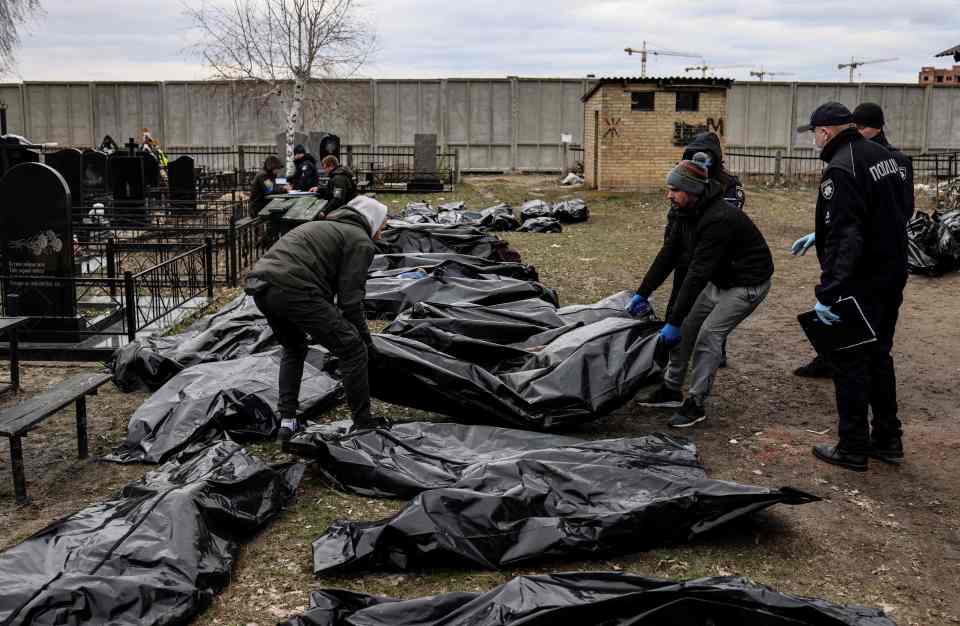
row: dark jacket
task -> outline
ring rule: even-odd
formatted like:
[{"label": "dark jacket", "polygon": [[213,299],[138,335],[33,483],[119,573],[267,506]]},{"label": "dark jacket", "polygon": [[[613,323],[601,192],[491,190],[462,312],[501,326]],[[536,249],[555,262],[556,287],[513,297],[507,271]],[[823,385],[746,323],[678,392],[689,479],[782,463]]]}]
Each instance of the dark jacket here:
[{"label": "dark jacket", "polygon": [[330,172],[329,180],[327,186],[327,203],[324,210],[325,213],[329,213],[345,205],[357,196],[357,188],[353,172],[345,166],[341,165]]},{"label": "dark jacket", "polygon": [[760,285],[772,277],[774,267],[771,254],[766,242],[759,230],[745,213],[727,203],[723,198],[724,190],[717,181],[711,181],[706,193],[699,203],[686,212],[677,213],[676,227],[664,244],[636,292],[647,297],[660,286],[682,258],[689,254],[690,264],[677,297],[667,319],[669,323],[680,326],[703,288],[710,282],[722,289]]},{"label": "dark jacket", "polygon": [[907,244],[905,212],[903,208],[903,182],[898,163],[887,149],[877,143],[865,140],[856,129],[850,128],[841,132],[822,150],[821,157],[827,164],[822,174],[816,208],[816,248],[821,267],[820,283],[815,289],[817,300],[829,307],[842,297],[851,296],[869,299],[874,292],[903,288],[907,274]]},{"label": "dark jacket", "polygon": [[312,222],[296,227],[278,240],[248,274],[245,284],[246,293],[255,293],[269,286],[311,297],[322,298],[332,304],[336,301],[345,318],[353,324],[366,344],[371,344],[365,317],[363,303],[368,270],[376,252],[366,221],[359,213],[349,207],[333,213],[325,220]]},{"label": "dark jacket", "polygon": [[295,170],[293,175],[289,181],[293,190],[298,191],[308,191],[319,184],[319,175],[315,157],[310,154],[305,154],[300,160],[295,163]]},{"label": "dark jacket", "polygon": [[913,169],[912,158],[890,144],[882,132],[871,139],[875,142],[883,146],[889,151],[900,166],[900,173],[903,184],[903,198],[902,207],[907,220],[908,221],[912,218],[915,208],[914,170]]},{"label": "dark jacket", "polygon": [[275,177],[272,172],[260,171],[254,179],[251,185],[249,203],[249,211],[250,217],[255,218],[259,213],[270,201],[265,197],[270,194],[274,193],[275,183]]}]

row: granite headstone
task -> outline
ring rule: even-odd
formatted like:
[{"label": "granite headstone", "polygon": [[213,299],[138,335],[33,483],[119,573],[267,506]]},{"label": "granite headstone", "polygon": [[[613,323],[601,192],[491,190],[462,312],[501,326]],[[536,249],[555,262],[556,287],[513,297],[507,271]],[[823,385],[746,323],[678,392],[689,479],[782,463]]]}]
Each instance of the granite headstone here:
[{"label": "granite headstone", "polygon": [[341,144],[339,136],[329,132],[319,131],[310,131],[307,146],[309,150],[315,157],[319,165],[323,158],[329,155],[335,156],[340,160],[341,152]]},{"label": "granite headstone", "polygon": [[120,208],[136,208],[145,207],[146,202],[145,185],[144,160],[138,155],[133,156],[119,153],[110,157],[109,162],[110,180],[114,201],[114,206]]},{"label": "granite headstone", "polygon": [[16,135],[4,135],[0,137],[0,144],[4,145],[0,151],[0,176],[2,176],[13,167],[21,163],[36,162],[40,161],[40,153],[24,146],[30,145],[26,139]]},{"label": "granite headstone", "polygon": [[84,187],[88,192],[95,193],[106,193],[108,186],[108,171],[107,162],[108,158],[106,154],[98,151],[87,149],[82,154],[83,182]]},{"label": "granite headstone", "polygon": [[409,182],[407,187],[409,191],[429,192],[434,191],[443,191],[444,185],[437,175],[437,134],[415,134],[414,139],[415,143],[414,154],[414,167],[415,173],[413,179]]},{"label": "granite headstone", "polygon": [[44,162],[61,174],[68,185],[73,203],[79,205],[83,196],[83,154],[80,150],[69,148],[44,155]]},{"label": "granite headstone", "polygon": [[49,165],[38,163],[25,163],[13,167],[0,181],[0,238],[3,262],[0,272],[11,277],[3,286],[5,299],[15,296],[19,300],[17,315],[44,317],[31,329],[29,337],[36,340],[76,340],[67,331],[75,332],[80,326],[73,283],[66,279],[73,277],[74,271],[70,189],[63,177]]},{"label": "granite headstone", "polygon": [[183,155],[169,163],[167,169],[171,206],[183,209],[195,209],[197,201],[197,191],[194,159],[187,155]]}]

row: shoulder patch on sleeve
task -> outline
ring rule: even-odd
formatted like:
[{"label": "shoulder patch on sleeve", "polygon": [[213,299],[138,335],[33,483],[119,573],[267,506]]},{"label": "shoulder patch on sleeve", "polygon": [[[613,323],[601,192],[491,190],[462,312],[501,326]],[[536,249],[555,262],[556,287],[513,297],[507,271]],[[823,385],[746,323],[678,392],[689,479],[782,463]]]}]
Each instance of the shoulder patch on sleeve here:
[{"label": "shoulder patch on sleeve", "polygon": [[825,200],[830,200],[834,194],[834,184],[832,179],[827,179],[821,183],[820,189],[822,195]]}]

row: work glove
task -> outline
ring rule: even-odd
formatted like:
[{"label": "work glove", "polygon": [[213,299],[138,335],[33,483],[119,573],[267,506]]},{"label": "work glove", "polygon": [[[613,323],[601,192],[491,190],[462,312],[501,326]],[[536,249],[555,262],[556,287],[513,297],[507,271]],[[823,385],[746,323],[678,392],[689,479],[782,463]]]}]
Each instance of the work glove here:
[{"label": "work glove", "polygon": [[668,323],[663,326],[660,332],[660,338],[666,346],[673,347],[680,343],[682,337],[680,328]]},{"label": "work glove", "polygon": [[651,308],[647,298],[639,294],[635,294],[631,299],[625,309],[626,312],[633,316],[638,316],[647,313]]},{"label": "work glove", "polygon": [[795,241],[791,247],[791,254],[795,256],[800,255],[805,255],[808,249],[815,244],[815,233],[811,233]]},{"label": "work glove", "polygon": [[813,309],[821,322],[827,325],[831,325],[840,321],[840,317],[831,311],[831,307],[823,305],[818,301]]}]

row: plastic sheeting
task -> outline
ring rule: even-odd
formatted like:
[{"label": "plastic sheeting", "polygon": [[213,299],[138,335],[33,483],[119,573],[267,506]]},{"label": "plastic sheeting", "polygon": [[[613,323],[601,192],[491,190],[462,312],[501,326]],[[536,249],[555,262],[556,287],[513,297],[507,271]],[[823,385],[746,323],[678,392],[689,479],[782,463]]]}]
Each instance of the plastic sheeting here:
[{"label": "plastic sheeting", "polygon": [[520,262],[520,255],[509,247],[507,243],[477,227],[458,225],[426,224],[408,224],[391,220],[383,232],[378,244],[383,253],[438,252],[451,252],[495,260],[514,262]]},{"label": "plastic sheeting", "polygon": [[908,267],[912,273],[936,276],[960,269],[960,209],[943,213],[935,212],[932,216],[919,212],[907,225],[908,244]]},{"label": "plastic sheeting", "polygon": [[262,352],[275,348],[277,343],[265,319],[257,308],[252,297],[242,295],[229,303],[216,313],[199,319],[181,333],[167,336],[155,336],[136,340],[117,350],[108,365],[114,373],[114,381],[122,391],[133,391],[139,389],[156,390],[184,368],[202,363],[224,361]]},{"label": "plastic sheeting", "polygon": [[525,221],[536,218],[553,218],[564,223],[570,223],[583,222],[589,220],[589,210],[584,200],[577,198],[567,198],[552,204],[538,199],[525,202],[520,208],[520,218]]},{"label": "plastic sheeting", "polygon": [[555,291],[533,281],[525,281],[492,274],[474,274],[470,268],[453,261],[448,261],[429,270],[429,276],[418,279],[406,279],[391,277],[369,279],[366,284],[365,310],[368,318],[385,318],[392,319],[400,312],[418,303],[425,302],[442,304],[458,302],[484,304],[497,304],[531,298],[539,298],[556,305],[557,299]]},{"label": "plastic sheeting", "polygon": [[623,292],[594,305],[555,310],[527,300],[490,307],[455,304],[441,307],[418,303],[373,340],[379,356],[377,366],[372,371],[372,394],[387,402],[453,416],[466,422],[495,421],[541,429],[594,419],[615,410],[635,395],[642,386],[656,382],[661,370],[655,359],[659,330],[663,323],[650,318],[634,319],[623,311],[630,294]]},{"label": "plastic sheeting", "polygon": [[879,609],[850,605],[838,605],[817,599],[788,595],[739,577],[715,577],[675,582],[616,572],[576,572],[568,573],[520,576],[488,592],[456,592],[408,600],[397,600],[338,589],[324,589],[310,594],[310,607],[303,615],[290,618],[280,626],[444,626],[459,624],[474,626],[532,626],[572,624],[586,626],[897,626]]},{"label": "plastic sheeting", "polygon": [[519,229],[520,232],[549,233],[558,233],[562,232],[562,225],[558,220],[550,217],[540,217],[527,219],[523,222]]},{"label": "plastic sheeting", "polygon": [[539,280],[536,268],[532,266],[518,263],[510,263],[493,261],[477,257],[452,253],[409,253],[399,254],[376,255],[367,277],[374,278],[379,278],[395,276],[402,272],[417,268],[426,270],[438,267],[446,262],[455,262],[460,266],[477,274],[493,274],[522,280],[535,281]]},{"label": "plastic sheeting", "polygon": [[123,488],[115,499],[88,507],[54,523],[20,544],[0,554],[0,622],[6,625],[103,624],[132,626],[186,624],[209,605],[213,596],[226,586],[241,543],[274,518],[290,500],[303,474],[303,465],[266,466],[233,442],[222,442],[182,455]]},{"label": "plastic sheeting", "polygon": [[338,433],[345,424],[315,428],[294,438],[290,449],[319,460],[318,465],[340,485],[363,494],[397,495],[422,489],[397,515],[378,522],[336,521],[313,545],[315,574],[414,569],[455,564],[495,569],[546,557],[591,557],[614,551],[638,551],[692,538],[731,520],[777,504],[805,504],[819,498],[790,488],[772,489],[709,479],[699,462],[694,444],[665,434],[592,441],[513,430],[455,424],[404,423],[387,430],[373,430],[342,436]]},{"label": "plastic sheeting", "polygon": [[[123,463],[160,463],[192,442],[216,440],[226,434],[237,440],[254,440],[273,436],[279,425],[278,403],[279,395],[277,383],[282,350],[276,350],[227,362],[203,364],[181,371],[158,390],[134,412],[129,421],[126,439],[106,460]],[[341,384],[322,371],[325,355],[324,351],[314,348],[309,351],[300,394],[300,412],[306,417],[316,415],[336,404],[342,397]]]},{"label": "plastic sheeting", "polygon": [[[199,319],[183,332],[167,336],[156,336],[136,340],[117,350],[109,363],[117,386],[124,391],[143,389],[155,391],[185,368],[202,363],[225,361],[274,349],[277,343],[269,326],[251,296],[241,295],[213,314]],[[418,267],[431,272],[440,269],[440,276],[481,279],[481,275],[492,275],[536,283],[538,276],[535,268],[528,265],[493,260],[457,253],[407,253],[375,256],[369,272],[370,278],[390,278]],[[458,292],[457,287],[448,282],[433,289],[396,282],[371,284],[368,288],[371,298],[368,309],[373,317],[388,315],[392,316],[408,303],[428,293],[435,294],[428,299],[443,302],[453,301],[462,298],[468,301],[502,302],[513,299],[544,296],[552,302],[556,302],[556,294],[540,285],[488,285],[493,291],[487,299],[476,293],[475,285]],[[403,295],[409,289],[410,297]]]}]

